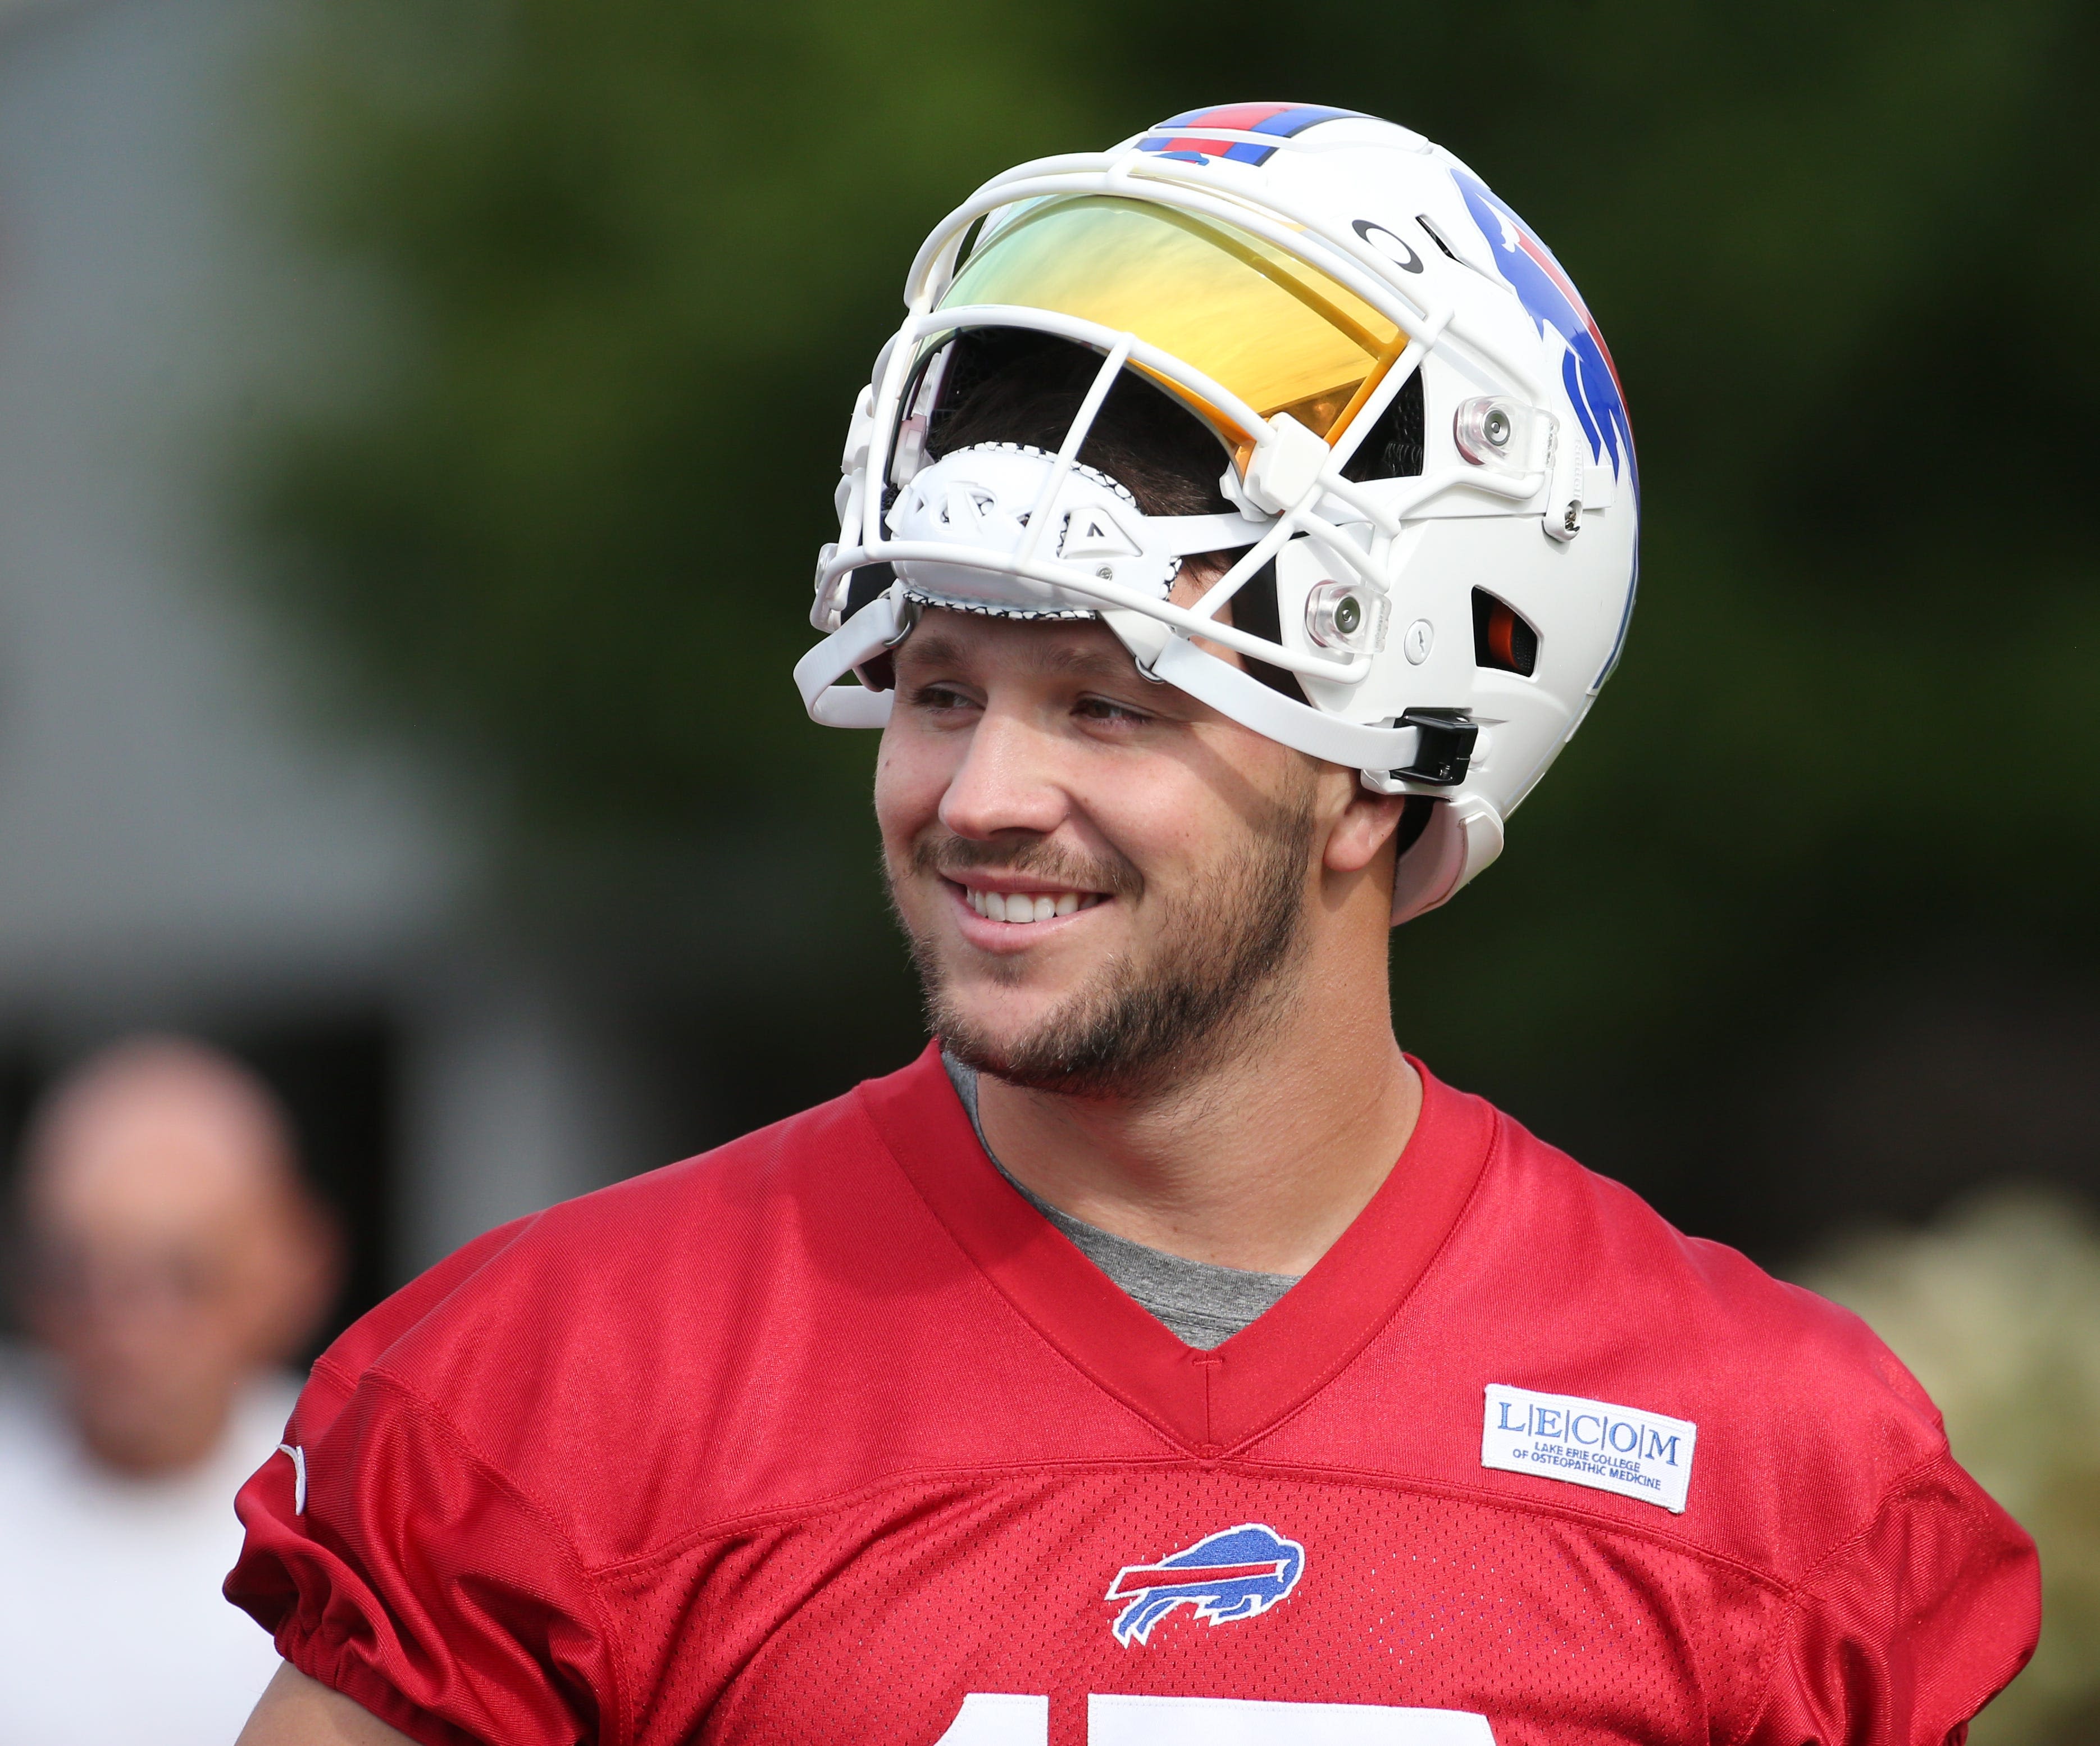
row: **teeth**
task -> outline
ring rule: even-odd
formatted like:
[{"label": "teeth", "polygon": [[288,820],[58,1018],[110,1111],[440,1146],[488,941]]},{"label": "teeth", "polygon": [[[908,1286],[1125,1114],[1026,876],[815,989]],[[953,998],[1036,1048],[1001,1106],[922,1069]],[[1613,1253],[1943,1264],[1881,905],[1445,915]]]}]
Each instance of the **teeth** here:
[{"label": "teeth", "polygon": [[986,919],[1014,924],[1032,923],[1072,914],[1101,901],[1100,894],[1068,891],[1054,895],[982,891],[965,887],[966,900],[973,911]]}]

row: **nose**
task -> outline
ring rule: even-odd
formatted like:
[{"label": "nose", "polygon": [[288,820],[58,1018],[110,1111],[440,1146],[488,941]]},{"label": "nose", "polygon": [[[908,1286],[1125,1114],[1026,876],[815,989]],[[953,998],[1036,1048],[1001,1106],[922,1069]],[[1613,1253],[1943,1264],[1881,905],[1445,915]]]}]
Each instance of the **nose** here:
[{"label": "nose", "polygon": [[1006,832],[1048,836],[1070,814],[1070,798],[1056,778],[1050,740],[1016,714],[995,708],[988,709],[971,732],[967,749],[949,781],[938,812],[942,823],[959,837],[988,841]]}]

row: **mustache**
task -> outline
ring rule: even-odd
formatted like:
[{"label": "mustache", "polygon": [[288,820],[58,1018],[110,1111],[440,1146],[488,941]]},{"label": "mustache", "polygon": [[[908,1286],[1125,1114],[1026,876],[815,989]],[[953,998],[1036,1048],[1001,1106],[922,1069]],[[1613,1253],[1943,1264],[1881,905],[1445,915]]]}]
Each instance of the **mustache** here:
[{"label": "mustache", "polygon": [[913,870],[920,874],[952,877],[970,870],[997,870],[1039,878],[1072,890],[1097,891],[1133,900],[1143,891],[1144,880],[1134,864],[1118,854],[1096,856],[1079,854],[1040,838],[1014,842],[972,840],[938,829],[923,833],[913,842],[910,859]]}]

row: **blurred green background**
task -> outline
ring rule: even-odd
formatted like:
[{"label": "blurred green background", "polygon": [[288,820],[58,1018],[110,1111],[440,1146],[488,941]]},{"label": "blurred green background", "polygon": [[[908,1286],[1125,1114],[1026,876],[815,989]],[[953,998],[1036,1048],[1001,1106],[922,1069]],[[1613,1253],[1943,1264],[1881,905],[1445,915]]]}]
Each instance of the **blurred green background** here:
[{"label": "blurred green background", "polygon": [[[268,556],[256,586],[310,643],[346,718],[453,747],[508,845],[495,906],[556,949],[612,966],[660,1049],[708,1055],[717,1129],[764,1121],[902,1059],[919,1037],[914,993],[880,910],[865,792],[874,740],[810,726],[789,685],[846,421],[920,235],[986,175],[1038,152],[1102,145],[1199,104],[1272,97],[1353,107],[1405,122],[1463,156],[1553,244],[1609,337],[1635,414],[1647,512],[1642,597],[1626,659],[1582,736],[1513,824],[1505,859],[1456,904],[1396,936],[1392,965],[1403,1041],[1692,1229],[1785,1266],[1820,1244],[1830,1280],[1872,1280],[1886,1262],[1830,1260],[1846,1230],[1948,1217],[2020,1255],[2032,1222],[1975,1226],[1961,1197],[2011,1178],[2100,1188],[2093,872],[2100,817],[2093,449],[2100,9],[2063,0],[1455,6],[1140,7],[1060,0],[1020,10],[794,0],[761,8],[632,0],[367,0],[326,9],[274,77],[288,142],[270,192],[285,223],[366,287],[365,319],[337,392],[276,410],[244,449],[236,515]],[[2096,1738],[2089,1630],[1993,1738]],[[2034,1510],[2090,1522],[2100,1488],[2089,1452]],[[2063,1350],[2089,1354],[2100,1333],[2085,1298],[2068,1315]],[[1961,1399],[1989,1399],[1988,1352],[1950,1381]]]}]

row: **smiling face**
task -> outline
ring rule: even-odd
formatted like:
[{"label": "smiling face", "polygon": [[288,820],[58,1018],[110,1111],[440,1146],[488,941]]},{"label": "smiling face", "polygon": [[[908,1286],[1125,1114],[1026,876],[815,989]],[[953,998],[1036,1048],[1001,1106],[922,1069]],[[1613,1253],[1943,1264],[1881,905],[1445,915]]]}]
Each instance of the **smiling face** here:
[{"label": "smiling face", "polygon": [[1136,1095],[1243,1045],[1286,1006],[1302,961],[1322,835],[1322,789],[1354,781],[1255,734],[1170,687],[1147,681],[1106,627],[1091,621],[1030,622],[933,610],[896,653],[897,696],[878,767],[876,803],[893,902],[912,945],[936,1034],[970,1064],[1019,1085],[1095,1095]]}]

